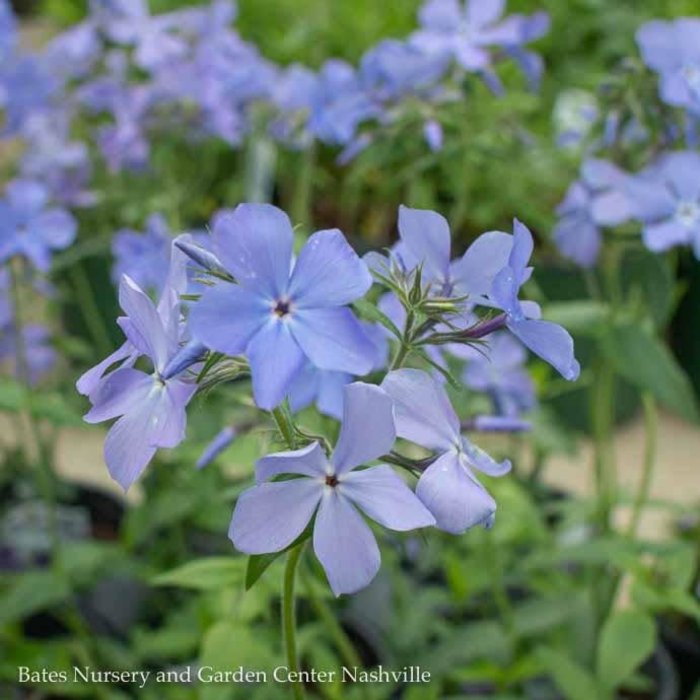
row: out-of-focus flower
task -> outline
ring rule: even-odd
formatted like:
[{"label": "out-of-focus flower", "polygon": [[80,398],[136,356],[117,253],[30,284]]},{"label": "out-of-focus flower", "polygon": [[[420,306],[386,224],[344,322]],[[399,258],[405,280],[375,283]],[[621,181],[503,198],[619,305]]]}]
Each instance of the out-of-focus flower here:
[{"label": "out-of-focus flower", "polygon": [[49,193],[43,185],[31,180],[14,180],[7,185],[5,197],[0,203],[0,263],[16,255],[26,257],[38,270],[45,272],[49,269],[52,251],[64,249],[72,243],[76,235],[77,225],[72,216],[63,209],[49,207]]},{"label": "out-of-focus flower", "polygon": [[[370,583],[380,567],[380,553],[374,536],[357,509],[384,527],[401,532],[434,525],[435,519],[400,477],[387,464],[360,470],[356,468],[380,457],[390,450],[396,438],[391,399],[378,386],[356,383],[346,387],[341,431],[334,453],[328,459],[317,442],[299,450],[272,454],[259,460],[255,466],[258,485],[244,492],[238,499],[228,533],[237,549],[250,555],[282,551],[301,535],[316,514],[313,529],[314,550],[325,571],[332,590],[337,595],[356,592]],[[282,481],[271,481],[275,476],[284,474],[299,477]]]},{"label": "out-of-focus flower", "polygon": [[629,181],[627,189],[632,203],[632,215],[643,223],[643,241],[650,250],[658,252],[680,245],[690,245],[693,249],[695,256],[700,259],[700,155],[694,152],[684,151],[668,154],[646,171]]},{"label": "out-of-focus flower", "polygon": [[595,95],[587,91],[578,89],[570,89],[564,91],[558,96],[554,106],[553,119],[557,135],[556,139],[559,146],[576,149],[583,143],[590,133],[599,117],[600,111]]},{"label": "out-of-focus flower", "polygon": [[700,114],[700,19],[690,17],[667,21],[655,20],[642,25],[637,34],[637,41],[644,63],[661,76],[659,90],[661,99],[671,105],[683,107]]},{"label": "out-of-focus flower", "polygon": [[437,453],[435,460],[420,477],[415,493],[435,517],[439,528],[451,533],[459,534],[476,525],[491,526],[496,510],[496,503],[475,476],[475,469],[491,476],[502,476],[511,469],[510,461],[497,462],[461,434],[459,420],[442,385],[426,373],[412,369],[402,369],[389,373],[381,385],[394,402],[397,435]]},{"label": "out-of-focus flower", "polygon": [[558,249],[565,257],[585,268],[593,266],[597,260],[602,240],[601,227],[618,225],[628,220],[631,215],[631,203],[626,188],[629,176],[612,163],[602,160],[590,159],[585,161],[581,169],[581,179],[571,185],[563,202],[558,206],[557,213],[560,218],[554,230],[554,239]]},{"label": "out-of-focus flower", "polygon": [[0,133],[14,134],[20,131],[26,120],[36,113],[47,108],[51,98],[55,94],[56,83],[40,60],[32,56],[11,56],[5,59],[0,58],[0,111],[4,112],[4,128],[0,128]]},{"label": "out-of-focus flower", "polygon": [[488,346],[482,349],[466,346],[470,354],[463,376],[465,384],[473,390],[486,393],[492,400],[497,413],[503,416],[514,417],[533,408],[535,404],[535,391],[533,381],[524,367],[526,355],[522,346],[510,334],[499,332],[489,337]]},{"label": "out-of-focus flower", "polygon": [[511,17],[501,20],[506,0],[468,0],[463,4],[457,0],[428,0],[420,10],[419,19],[422,28],[413,34],[410,40],[414,45],[429,53],[446,53],[451,56],[467,71],[485,71],[490,67],[491,58],[487,47],[502,46],[515,46],[522,43],[522,30],[518,17]]},{"label": "out-of-focus flower", "polygon": [[533,268],[527,267],[533,248],[533,240],[530,231],[519,221],[515,220],[512,249],[507,264],[494,278],[489,298],[495,307],[505,312],[506,316],[505,325],[525,346],[553,367],[567,380],[576,380],[580,372],[580,366],[574,356],[573,340],[567,331],[557,324],[539,319],[540,312],[539,307],[531,302],[521,302],[518,298],[520,288],[530,277]]},{"label": "out-of-focus flower", "polygon": [[180,335],[177,312],[170,314],[171,323],[165,324],[152,301],[132,280],[124,276],[120,285],[120,304],[127,316],[119,320],[121,327],[131,344],[140,354],[148,357],[153,365],[153,372],[149,374],[127,366],[116,369],[101,380],[89,397],[93,408],[83,417],[87,422],[96,423],[118,418],[107,434],[104,449],[105,460],[111,475],[125,490],[131,486],[154,456],[158,448],[173,448],[184,439],[186,424],[186,406],[196,390],[196,385],[177,376],[165,379],[162,373],[171,357],[178,351]]},{"label": "out-of-focus flower", "polygon": [[309,130],[319,139],[330,144],[346,145],[353,140],[360,123],[367,119],[377,116],[380,110],[363,88],[356,72],[351,65],[343,61],[333,59],[326,62],[319,73],[319,79],[311,102],[311,115],[308,126]]},{"label": "out-of-focus flower", "polygon": [[115,261],[112,271],[113,280],[118,284],[124,275],[129,276],[141,289],[154,292],[159,295],[169,274],[168,263],[172,241],[172,237],[165,218],[159,214],[153,214],[148,219],[144,233],[126,229],[116,232],[112,242],[112,251]]},{"label": "out-of-focus flower", "polygon": [[319,231],[310,237],[291,270],[293,229],[285,213],[273,206],[260,204],[241,204],[232,212],[223,212],[214,220],[213,233],[216,256],[238,284],[222,282],[207,290],[192,308],[189,321],[193,334],[210,348],[231,355],[245,353],[251,366],[254,398],[261,408],[272,409],[282,401],[292,383],[307,361],[322,369],[365,375],[372,366],[373,346],[347,304],[362,296],[371,285],[371,275],[339,230]]},{"label": "out-of-focus flower", "polygon": [[17,40],[16,22],[10,5],[8,0],[0,0],[0,61],[4,61],[16,48]]},{"label": "out-of-focus flower", "polygon": [[196,464],[197,469],[201,469],[207,466],[226,449],[230,446],[237,436],[237,431],[231,426],[225,426],[206,447]]},{"label": "out-of-focus flower", "polygon": [[431,119],[426,121],[423,128],[423,134],[426,142],[431,150],[431,151],[436,152],[442,150],[444,134],[442,126],[436,119]]}]

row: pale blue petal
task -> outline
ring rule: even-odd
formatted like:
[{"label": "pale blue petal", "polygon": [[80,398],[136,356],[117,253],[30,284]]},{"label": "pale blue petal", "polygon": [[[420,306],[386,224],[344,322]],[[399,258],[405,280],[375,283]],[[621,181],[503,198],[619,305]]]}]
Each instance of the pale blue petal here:
[{"label": "pale blue petal", "polygon": [[336,474],[341,474],[368,462],[376,459],[390,451],[396,439],[392,398],[378,386],[358,382],[346,386],[344,392],[342,428],[332,458]]},{"label": "pale blue petal", "polygon": [[271,299],[277,299],[286,294],[292,257],[293,231],[288,216],[278,208],[267,204],[241,204],[232,212],[225,212],[216,217],[213,223],[213,232],[216,254],[224,266],[241,285],[265,295]]},{"label": "pale blue petal", "polygon": [[478,446],[474,444],[467,438],[463,436],[462,441],[462,448],[467,461],[469,465],[486,474],[493,477],[498,477],[507,474],[511,469],[511,464],[509,460],[505,460],[499,463],[494,460],[491,456]]},{"label": "pale blue petal", "polygon": [[401,369],[389,373],[381,385],[393,400],[397,433],[401,437],[429,449],[447,450],[460,442],[460,424],[444,388],[432,377],[423,371],[412,369]]},{"label": "pale blue petal", "polygon": [[243,352],[251,339],[272,317],[272,306],[260,296],[237,285],[222,282],[206,290],[198,302],[192,305],[189,320],[189,326],[193,336],[211,349],[231,355],[236,355]]},{"label": "pale blue petal", "polygon": [[578,378],[580,371],[580,366],[574,356],[573,340],[567,331],[557,324],[540,320],[525,320],[515,321],[509,320],[507,326],[530,350],[552,366],[566,379],[572,381]]},{"label": "pale blue petal", "polygon": [[114,371],[102,380],[89,396],[93,406],[89,412],[84,416],[84,420],[89,423],[97,423],[123,415],[147,398],[154,384],[154,379],[143,372],[130,368],[121,368]]},{"label": "pale blue petal", "polygon": [[453,534],[461,534],[471,527],[485,522],[495,513],[496,503],[487,491],[472,477],[465,470],[455,452],[449,452],[437,459],[421,476],[417,485],[416,494],[434,516],[438,528]]},{"label": "pale blue petal", "polygon": [[297,307],[330,307],[348,304],[363,296],[372,285],[372,278],[366,264],[360,259],[339,230],[334,229],[315,233],[311,236],[301,251],[295,264],[288,291],[289,296]]},{"label": "pale blue petal", "polygon": [[654,252],[662,252],[679,245],[685,245],[690,243],[691,233],[690,229],[674,219],[654,224],[648,224],[643,228],[642,235],[643,241],[647,248]]},{"label": "pale blue petal", "polygon": [[496,274],[508,264],[508,260],[513,243],[513,237],[509,234],[497,231],[492,231],[480,235],[469,247],[462,257],[452,264],[451,278],[455,285],[455,292],[460,295],[485,296],[491,291],[491,285]]},{"label": "pale blue petal", "polygon": [[281,551],[294,542],[302,533],[310,521],[321,498],[324,486],[319,482],[305,478],[261,484],[243,492],[236,503],[229,529],[229,537],[238,550],[247,554],[261,554]]},{"label": "pale blue petal", "polygon": [[293,321],[290,325],[292,333],[306,355],[314,365],[321,369],[340,371],[361,375],[368,373],[372,368],[375,352],[373,344],[350,309],[343,307],[302,309],[294,313]]},{"label": "pale blue petal", "polygon": [[328,461],[322,448],[318,442],[314,442],[309,445],[297,450],[281,452],[268,455],[258,460],[256,464],[255,476],[258,483],[267,481],[278,475],[287,474],[297,474],[324,479],[329,472]]},{"label": "pale blue petal", "polygon": [[375,538],[370,529],[351,503],[334,489],[327,486],[315,521],[313,537],[314,550],[326,573],[331,588],[336,596],[354,593],[368,585],[375,576],[380,566],[380,553]]},{"label": "pale blue petal", "polygon": [[423,264],[424,280],[443,282],[447,281],[449,273],[451,241],[449,226],[445,218],[438,213],[428,210],[414,209],[401,205],[399,209],[399,216],[398,227],[402,242],[416,264]]},{"label": "pale blue petal", "polygon": [[297,373],[303,369],[305,361],[304,354],[291,333],[288,323],[277,319],[272,319],[251,340],[246,351],[251,369],[254,399],[258,406],[266,410],[271,410],[281,403]]},{"label": "pale blue petal", "polygon": [[435,519],[402,479],[387,464],[371,468],[353,471],[344,476],[337,488],[369,517],[385,527],[399,531],[406,531],[434,525]]}]

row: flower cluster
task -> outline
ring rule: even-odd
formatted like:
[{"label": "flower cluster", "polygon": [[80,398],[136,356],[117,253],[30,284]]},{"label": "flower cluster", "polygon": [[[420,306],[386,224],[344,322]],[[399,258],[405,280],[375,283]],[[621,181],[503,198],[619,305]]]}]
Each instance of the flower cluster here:
[{"label": "flower cluster", "polygon": [[[661,119],[658,143],[651,143],[652,133],[635,116],[621,129],[619,110],[604,115],[603,137],[594,142],[581,168],[579,179],[572,184],[557,211],[559,220],[554,229],[554,240],[562,255],[585,269],[591,267],[597,262],[603,238],[603,230],[634,222],[640,228],[643,244],[653,252],[661,252],[677,246],[689,246],[700,259],[700,190],[696,184],[700,175],[700,156],[697,152],[697,125],[700,113],[700,20],[692,17],[671,21],[651,21],[642,26],[637,33],[637,42],[644,64],[653,71],[658,81],[658,92],[663,108],[680,110],[679,120],[686,123],[683,130],[660,109],[651,114]],[[633,156],[628,158],[637,166],[634,173],[601,156],[603,150],[613,149],[617,158],[628,149]],[[639,153],[644,156],[639,168]]]},{"label": "flower cluster", "polygon": [[[303,536],[313,537],[314,549],[336,594],[353,592],[369,583],[380,565],[377,542],[358,511],[387,528],[402,531],[434,525],[450,533],[460,533],[478,524],[491,526],[497,506],[474,472],[500,477],[510,469],[509,461],[498,463],[461,434],[463,430],[519,430],[525,427],[520,415],[535,405],[534,389],[522,367],[526,346],[571,381],[579,375],[571,338],[562,327],[540,319],[538,305],[518,299],[520,288],[531,275],[532,235],[516,220],[514,235],[493,231],[480,236],[459,260],[450,262],[450,233],[446,220],[435,212],[401,207],[399,215],[400,241],[387,259],[378,253],[361,260],[338,229],[314,232],[295,256],[293,226],[285,213],[270,204],[244,204],[219,213],[212,222],[211,240],[182,235],[172,244],[170,270],[160,285],[159,302],[155,305],[133,278],[123,274],[120,284],[121,328],[126,338],[124,345],[80,378],[78,388],[93,404],[85,419],[93,423],[117,418],[105,441],[105,459],[113,478],[128,489],[160,448],[174,447],[185,438],[186,406],[208,374],[232,362],[238,378],[250,375],[255,405],[277,416],[287,415],[291,426],[286,439],[291,451],[268,455],[256,464],[256,485],[238,498],[229,533],[238,550],[251,554],[280,552]],[[459,420],[444,386],[449,363],[444,353],[463,362],[465,383],[491,398],[496,414]],[[325,441],[294,428],[294,413],[315,402],[320,411],[341,421],[342,427],[334,452]],[[392,319],[376,307],[364,321],[356,313],[374,305],[367,295],[375,281],[389,289],[378,305],[398,304],[402,311]],[[209,462],[236,438],[237,427],[226,426],[207,449],[198,466]],[[433,453],[418,461],[393,451],[397,435]],[[389,464],[404,467],[418,478],[415,494]],[[197,270],[197,287],[192,291],[191,269]],[[150,371],[135,368],[136,361],[149,363]],[[491,353],[497,364],[490,368],[484,357]],[[409,359],[417,368],[401,368]],[[388,345],[395,347],[389,363]]]}]

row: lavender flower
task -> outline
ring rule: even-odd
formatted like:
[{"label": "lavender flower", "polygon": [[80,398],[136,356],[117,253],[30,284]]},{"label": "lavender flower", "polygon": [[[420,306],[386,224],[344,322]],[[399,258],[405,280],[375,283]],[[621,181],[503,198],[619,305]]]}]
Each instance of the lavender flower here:
[{"label": "lavender flower", "polygon": [[473,390],[488,394],[492,400],[497,413],[502,416],[515,417],[523,411],[528,411],[535,406],[535,391],[533,382],[524,367],[526,356],[523,347],[508,333],[498,332],[489,337],[488,348],[483,350],[468,346],[464,348],[471,353],[463,374],[464,383]]},{"label": "lavender flower", "polygon": [[428,0],[420,10],[419,19],[422,29],[413,34],[411,40],[414,45],[430,53],[446,53],[454,57],[458,64],[468,71],[485,71],[490,67],[491,59],[486,47],[493,46],[514,46],[522,43],[522,30],[518,18],[509,18],[500,22],[506,0],[467,0],[464,5],[457,0]]},{"label": "lavender flower", "polygon": [[696,257],[700,259],[700,154],[688,151],[667,154],[657,163],[645,172],[630,180],[628,184],[629,197],[632,203],[632,215],[643,223],[643,241],[651,251],[660,252],[678,245],[691,245]]},{"label": "lavender flower", "polygon": [[198,460],[196,465],[197,469],[201,469],[207,466],[226,449],[230,446],[235,439],[237,434],[236,430],[231,426],[225,426],[214,438],[207,446]]},{"label": "lavender flower", "polygon": [[489,299],[494,306],[505,312],[505,325],[525,346],[552,366],[567,380],[576,380],[580,372],[580,366],[574,356],[573,340],[564,328],[551,322],[539,320],[540,311],[538,306],[530,302],[522,302],[518,299],[519,289],[530,276],[532,269],[527,266],[533,249],[533,240],[530,231],[519,221],[515,220],[512,250],[507,265],[494,277]]},{"label": "lavender flower", "polygon": [[437,453],[435,460],[420,477],[415,493],[435,517],[438,528],[454,534],[459,534],[476,525],[491,526],[496,509],[496,503],[475,476],[475,469],[491,476],[502,476],[511,469],[510,461],[498,463],[482,450],[460,434],[459,420],[442,385],[426,373],[412,369],[402,369],[388,373],[381,386],[394,401],[397,435]]},{"label": "lavender flower", "polygon": [[670,22],[656,20],[644,24],[637,33],[637,41],[644,63],[661,76],[659,90],[661,99],[671,105],[683,107],[695,113],[700,113],[700,18],[681,18]]},{"label": "lavender flower", "polygon": [[[385,527],[399,531],[406,531],[433,525],[435,520],[401,478],[386,464],[360,470],[356,468],[378,458],[390,450],[396,438],[391,400],[379,387],[356,382],[345,389],[343,424],[335,450],[328,459],[319,444],[315,442],[299,450],[270,455],[259,460],[256,466],[256,478],[258,485],[244,492],[237,502],[228,533],[237,549],[250,555],[282,551],[298,538],[316,515],[313,527],[314,550],[325,571],[334,594],[354,593],[370,583],[380,567],[380,555],[376,540],[358,510]],[[299,478],[281,481],[270,481],[277,475],[293,475]]]},{"label": "lavender flower", "polygon": [[356,318],[346,305],[363,295],[371,285],[371,277],[365,265],[352,250],[339,230],[318,231],[309,238],[291,271],[293,232],[288,216],[274,206],[260,204],[241,204],[234,211],[220,214],[214,221],[213,233],[216,256],[239,284],[219,283],[206,291],[191,311],[190,322],[193,335],[212,349],[231,355],[245,353],[251,366],[254,398],[261,408],[272,409],[282,401],[294,380],[307,361],[322,369],[364,375],[372,366],[373,347]]},{"label": "lavender flower", "polygon": [[179,331],[176,312],[169,317],[175,322],[165,324],[152,301],[132,280],[123,276],[119,291],[120,305],[127,315],[118,322],[132,346],[152,361],[153,372],[148,374],[132,367],[120,367],[106,376],[89,396],[93,408],[84,416],[85,422],[96,423],[118,418],[107,434],[104,449],[105,460],[112,477],[126,490],[131,486],[154,456],[158,448],[173,448],[184,439],[186,423],[185,407],[196,390],[197,385],[177,377],[165,379],[162,374],[168,362],[178,351]]},{"label": "lavender flower", "polygon": [[149,217],[144,233],[126,229],[117,232],[112,241],[112,251],[115,261],[112,272],[113,279],[116,283],[126,274],[139,286],[146,291],[152,291],[159,295],[169,274],[167,263],[169,258],[172,242],[172,238],[167,223],[162,215],[154,214]]},{"label": "lavender flower", "polygon": [[65,248],[72,243],[76,235],[76,222],[68,212],[62,209],[49,207],[49,193],[43,185],[31,180],[14,180],[7,185],[5,199],[0,201],[0,263],[16,255],[25,257],[39,270],[45,273],[49,269],[52,251]]},{"label": "lavender flower", "polygon": [[561,217],[554,230],[554,239],[560,253],[584,268],[593,266],[597,260],[602,240],[600,227],[619,225],[630,218],[631,203],[625,187],[629,176],[613,164],[603,160],[589,159],[583,165],[581,171],[581,180],[572,184],[568,191],[564,200],[557,209],[557,214]]}]

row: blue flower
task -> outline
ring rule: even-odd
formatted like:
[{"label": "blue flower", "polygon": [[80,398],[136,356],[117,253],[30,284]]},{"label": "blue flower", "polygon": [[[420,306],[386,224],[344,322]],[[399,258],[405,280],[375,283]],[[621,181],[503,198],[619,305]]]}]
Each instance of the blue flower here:
[{"label": "blue flower", "polygon": [[49,194],[45,187],[37,182],[29,180],[14,180],[7,185],[5,199],[0,201],[0,263],[16,255],[25,257],[40,271],[45,272],[49,269],[52,251],[64,249],[72,243],[76,235],[77,225],[72,216],[64,209],[49,207]]},{"label": "blue flower", "polygon": [[573,381],[579,377],[580,367],[574,356],[573,340],[567,331],[557,324],[539,319],[540,312],[539,307],[531,302],[521,302],[518,298],[520,288],[530,277],[533,268],[527,267],[533,248],[533,240],[530,231],[519,221],[515,220],[512,248],[507,265],[495,276],[489,296],[489,302],[506,313],[505,325],[525,346],[555,368],[565,379]]},{"label": "blue flower", "polygon": [[496,462],[485,452],[461,435],[459,420],[442,385],[432,377],[424,372],[412,369],[402,369],[389,373],[381,385],[394,402],[397,436],[436,452],[436,458],[420,477],[415,493],[435,517],[438,528],[454,534],[459,534],[478,524],[491,527],[497,504],[475,476],[474,469],[491,476],[502,476],[511,469],[510,461]]},{"label": "blue flower", "polygon": [[[119,292],[120,306],[127,315],[118,321],[130,344],[138,354],[150,358],[154,370],[150,374],[127,366],[121,366],[103,378],[89,396],[93,408],[84,417],[85,422],[96,423],[118,418],[107,434],[104,449],[105,460],[111,475],[125,490],[136,480],[154,456],[158,448],[173,448],[185,438],[186,418],[185,407],[196,390],[196,384],[177,376],[165,379],[164,371],[169,361],[179,351],[179,314],[175,311],[169,316],[170,322],[166,323],[148,296],[129,277],[123,276]],[[173,305],[177,308],[177,301],[172,299]]]},{"label": "blue flower", "polygon": [[659,90],[661,98],[670,105],[683,107],[700,114],[700,18],[681,18],[670,22],[655,20],[642,25],[637,34],[637,42],[643,59],[647,66],[660,74],[660,83]]},{"label": "blue flower", "polygon": [[245,353],[251,368],[254,398],[261,408],[272,409],[282,401],[296,377],[308,361],[321,369],[365,375],[372,367],[373,346],[347,304],[361,297],[372,286],[370,273],[337,229],[317,232],[310,237],[292,268],[293,229],[286,214],[272,205],[241,204],[233,212],[221,213],[214,222],[213,231],[216,256],[239,284],[219,283],[206,291],[192,310],[190,323],[194,336],[210,348],[231,355]]},{"label": "blue flower", "polygon": [[556,213],[561,217],[554,230],[554,240],[561,254],[583,267],[591,267],[596,263],[602,241],[600,227],[620,225],[631,217],[631,203],[626,190],[626,186],[629,176],[613,164],[603,160],[589,159],[583,165],[581,171],[581,180],[572,184]]},{"label": "blue flower", "polygon": [[[327,458],[319,444],[315,442],[299,450],[272,454],[259,460],[256,466],[256,486],[244,492],[237,501],[228,533],[236,548],[249,555],[282,551],[301,535],[314,517],[313,532],[314,551],[325,571],[335,595],[354,593],[370,583],[380,567],[380,553],[374,536],[358,510],[385,527],[401,532],[434,525],[435,520],[401,478],[386,464],[360,470],[356,468],[385,455],[392,447],[396,436],[391,399],[379,387],[362,383],[346,386],[342,427],[333,455]],[[272,482],[277,475],[292,475],[298,478]]]},{"label": "blue flower", "polygon": [[660,252],[679,245],[692,245],[696,257],[700,259],[700,155],[694,152],[686,151],[667,154],[646,171],[629,181],[627,188],[632,204],[633,217],[643,222],[643,241],[651,251]]},{"label": "blue flower", "polygon": [[468,71],[485,71],[490,67],[491,58],[486,47],[495,46],[516,46],[522,44],[523,36],[520,21],[516,16],[499,22],[503,13],[505,0],[466,0],[465,5],[456,0],[428,0],[420,10],[419,18],[422,29],[412,35],[411,41],[414,45],[430,53],[446,53],[454,57],[458,64]]}]

